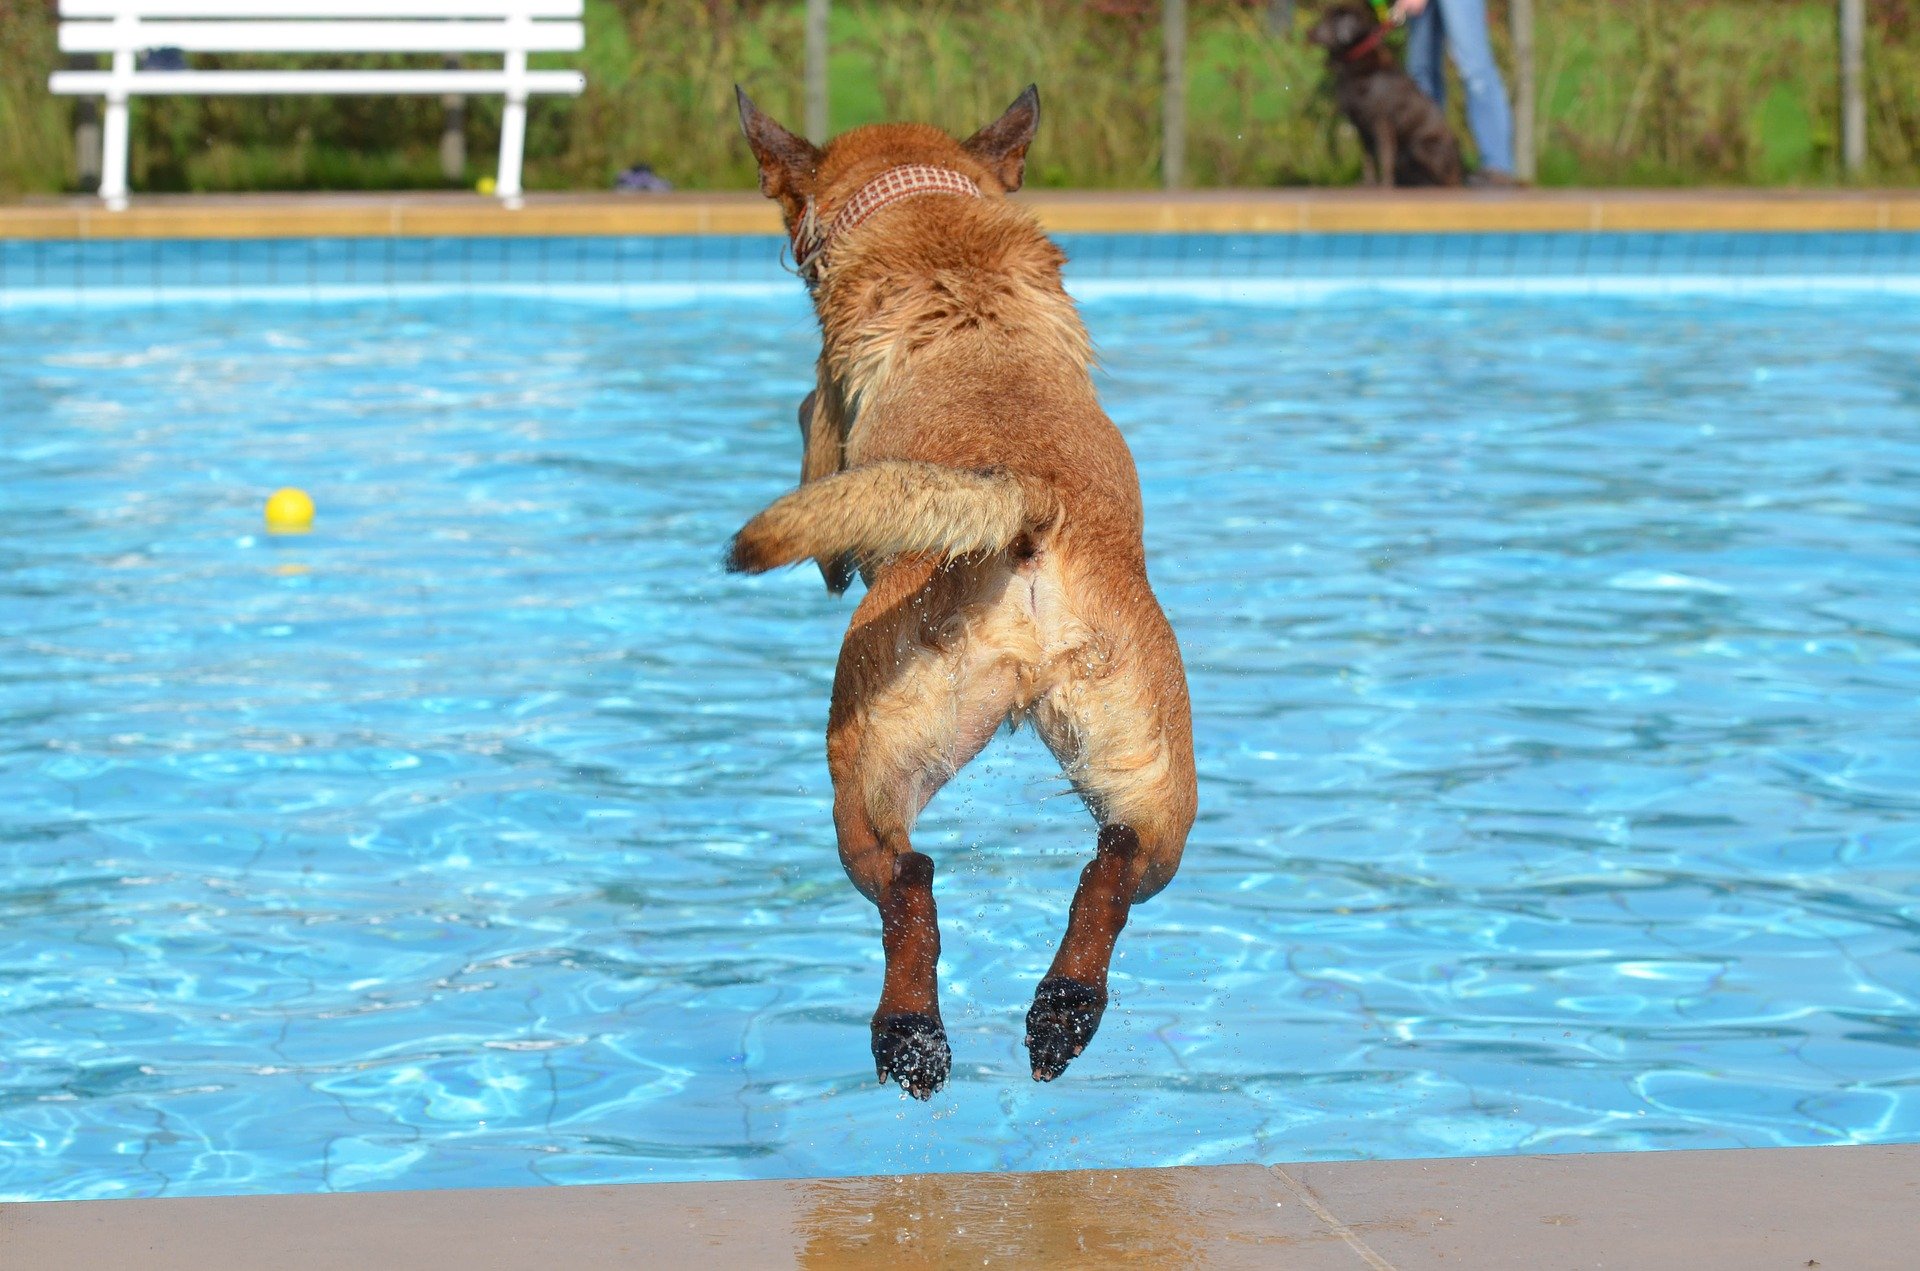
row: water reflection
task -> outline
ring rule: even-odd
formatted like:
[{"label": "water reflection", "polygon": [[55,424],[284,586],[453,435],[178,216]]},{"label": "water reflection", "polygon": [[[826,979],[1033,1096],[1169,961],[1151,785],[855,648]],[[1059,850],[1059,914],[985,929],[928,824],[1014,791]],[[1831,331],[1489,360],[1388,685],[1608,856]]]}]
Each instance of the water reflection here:
[{"label": "water reflection", "polygon": [[1315,1228],[1302,1208],[1291,1226],[1275,1214],[1277,1189],[1258,1168],[1216,1177],[1190,1170],[880,1177],[813,1181],[796,1185],[800,1266],[821,1271],[876,1271],[896,1267],[1056,1267],[1134,1265],[1169,1269],[1234,1266],[1282,1267],[1287,1247],[1324,1246],[1335,1238]]}]

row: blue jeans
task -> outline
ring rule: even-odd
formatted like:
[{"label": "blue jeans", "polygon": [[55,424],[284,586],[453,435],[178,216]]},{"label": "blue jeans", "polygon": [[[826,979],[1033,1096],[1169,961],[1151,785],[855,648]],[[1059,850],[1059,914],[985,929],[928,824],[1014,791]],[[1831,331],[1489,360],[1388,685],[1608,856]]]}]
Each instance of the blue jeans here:
[{"label": "blue jeans", "polygon": [[1445,80],[1442,53],[1443,42],[1461,76],[1465,88],[1467,120],[1479,153],[1481,170],[1511,174],[1513,167],[1513,124],[1510,102],[1490,45],[1484,0],[1431,0],[1426,10],[1408,22],[1407,69],[1423,92],[1441,106],[1445,101]]}]

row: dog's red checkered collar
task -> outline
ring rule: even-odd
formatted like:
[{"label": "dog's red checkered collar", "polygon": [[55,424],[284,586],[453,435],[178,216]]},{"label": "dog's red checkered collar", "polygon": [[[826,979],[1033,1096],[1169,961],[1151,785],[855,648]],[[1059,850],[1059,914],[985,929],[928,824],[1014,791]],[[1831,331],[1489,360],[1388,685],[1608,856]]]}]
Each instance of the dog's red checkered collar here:
[{"label": "dog's red checkered collar", "polygon": [[948,194],[977,198],[983,195],[976,182],[951,169],[919,164],[891,167],[861,186],[830,221],[821,222],[813,199],[808,199],[802,216],[792,231],[791,246],[797,271],[811,282],[817,273],[833,240],[857,227],[881,209],[909,198],[933,194]]}]

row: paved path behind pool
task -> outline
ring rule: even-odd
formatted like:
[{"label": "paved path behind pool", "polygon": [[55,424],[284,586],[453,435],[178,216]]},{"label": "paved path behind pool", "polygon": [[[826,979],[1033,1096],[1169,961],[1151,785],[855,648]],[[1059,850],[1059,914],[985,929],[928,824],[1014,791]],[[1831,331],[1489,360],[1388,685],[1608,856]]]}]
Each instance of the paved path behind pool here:
[{"label": "paved path behind pool", "polygon": [[[1051,231],[1134,233],[1175,232],[1346,233],[1373,232],[1920,231],[1920,190],[1800,192],[1685,190],[1376,191],[1321,189],[1316,190],[1214,190],[1179,193],[1030,191],[1018,195]],[[779,233],[779,216],[771,202],[751,193],[679,193],[663,195],[557,194],[528,196],[525,208],[510,211],[481,196],[444,193],[190,196],[135,194],[131,208],[115,214],[91,198],[40,199],[0,205],[0,239],[587,236]]]},{"label": "paved path behind pool", "polygon": [[0,1266],[12,1271],[387,1271],[574,1271],[772,1268],[1034,1267],[1262,1268],[1271,1271],[1558,1271],[1601,1267],[1642,1271],[1909,1271],[1920,1266],[1920,1145],[1576,1155],[1020,1174],[933,1175],[759,1182],[0,1204]]}]

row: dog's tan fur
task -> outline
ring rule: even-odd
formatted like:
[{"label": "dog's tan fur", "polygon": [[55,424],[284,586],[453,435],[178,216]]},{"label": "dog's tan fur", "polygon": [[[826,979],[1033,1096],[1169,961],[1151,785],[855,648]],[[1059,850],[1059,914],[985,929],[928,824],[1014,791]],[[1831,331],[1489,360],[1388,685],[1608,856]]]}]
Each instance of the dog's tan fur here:
[{"label": "dog's tan fur", "polygon": [[811,284],[823,338],[816,389],[803,409],[802,485],[747,523],[732,545],[729,566],[752,572],[813,557],[837,592],[857,565],[870,581],[841,649],[827,733],[840,853],[852,881],[881,908],[889,971],[873,1030],[878,1069],[924,1099],[946,1078],[948,1058],[935,993],[931,862],[912,849],[908,833],[927,800],[1005,724],[1031,720],[1102,827],[1098,856],[1083,875],[1066,938],[1027,1022],[1036,1078],[1051,1079],[1087,1042],[1104,1006],[1107,961],[1129,905],[1160,891],[1176,871],[1196,806],[1188,693],[1177,644],[1147,582],[1138,478],[1126,444],[1095,399],[1088,335],[1059,279],[1064,257],[1028,213],[1003,196],[1018,187],[1039,104],[1031,88],[1002,118],[963,143],[924,124],[862,127],[817,150],[742,101],[742,123],[760,164],[763,191],[779,201],[790,228],[811,208],[824,225],[867,181],[900,164],[938,165],[972,178],[985,196],[925,195],[889,205],[832,243]]}]

